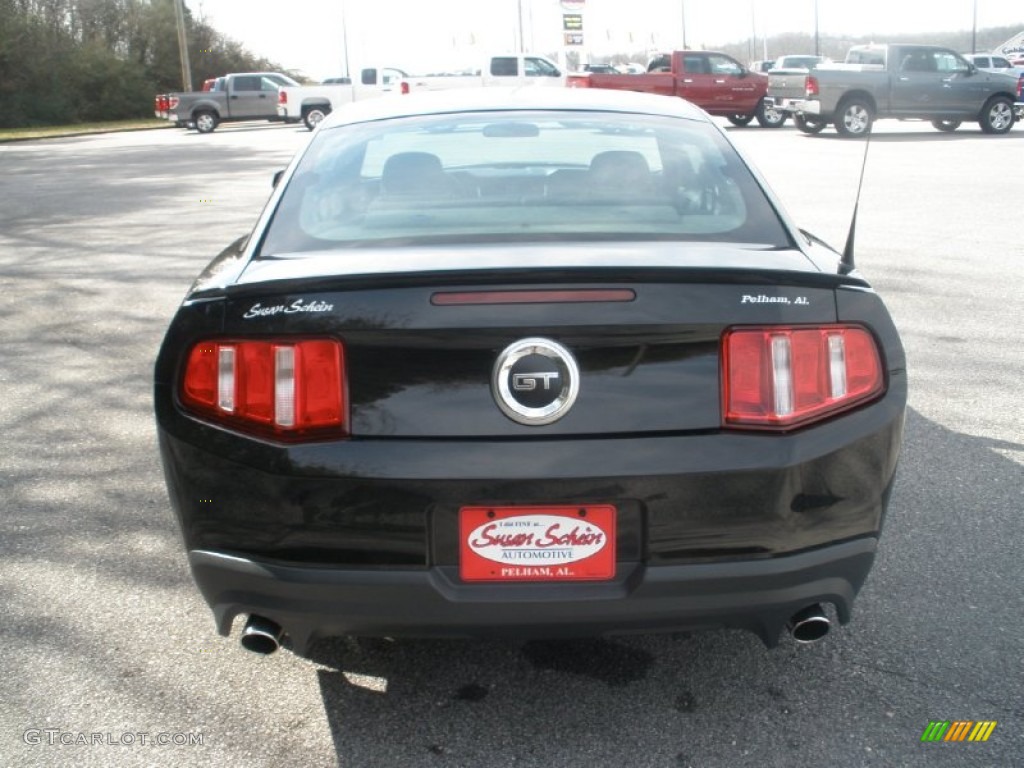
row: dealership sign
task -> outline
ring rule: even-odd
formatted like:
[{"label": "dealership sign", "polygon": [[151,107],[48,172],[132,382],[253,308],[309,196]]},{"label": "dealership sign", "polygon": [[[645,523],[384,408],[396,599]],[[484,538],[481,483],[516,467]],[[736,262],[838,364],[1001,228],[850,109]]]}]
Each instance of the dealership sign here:
[{"label": "dealership sign", "polygon": [[460,510],[460,576],[466,581],[549,581],[598,580],[613,578],[615,570],[615,508],[609,504],[576,506],[465,507]]}]

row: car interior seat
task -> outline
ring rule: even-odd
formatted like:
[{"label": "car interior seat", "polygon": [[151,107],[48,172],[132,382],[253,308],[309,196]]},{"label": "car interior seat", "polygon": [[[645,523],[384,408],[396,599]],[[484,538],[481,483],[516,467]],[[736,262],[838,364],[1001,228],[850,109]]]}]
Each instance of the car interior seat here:
[{"label": "car interior seat", "polygon": [[381,175],[381,187],[383,194],[390,197],[399,196],[432,196],[443,195],[450,192],[451,188],[450,180],[444,172],[440,158],[433,154],[425,152],[401,152],[388,157],[384,164]]},{"label": "car interior seat", "polygon": [[592,158],[588,174],[588,187],[591,194],[602,197],[615,197],[627,199],[635,195],[648,196],[654,192],[654,182],[648,162],[639,151],[610,150],[599,153]]}]

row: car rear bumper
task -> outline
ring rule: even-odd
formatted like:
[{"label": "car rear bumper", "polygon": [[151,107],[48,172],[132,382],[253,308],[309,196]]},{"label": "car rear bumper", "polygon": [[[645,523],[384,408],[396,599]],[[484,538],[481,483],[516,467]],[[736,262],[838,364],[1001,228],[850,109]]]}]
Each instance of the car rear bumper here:
[{"label": "car rear bumper", "polygon": [[821,102],[816,100],[795,99],[793,100],[787,100],[788,104],[785,110],[801,114],[806,114],[818,116],[822,114],[822,107]]},{"label": "car rear bumper", "polygon": [[[789,434],[729,433],[531,441],[353,440],[280,447],[233,435],[164,410],[158,432],[169,492],[181,526],[195,581],[215,615],[219,632],[227,634],[236,615],[253,614],[279,623],[300,655],[316,637],[351,634],[376,636],[587,635],[729,627],[753,631],[772,647],[791,615],[814,603],[833,603],[843,624],[870,568],[895,475],[904,417],[905,378],[898,374],[881,400],[831,421]],[[460,520],[464,507],[608,504],[616,509],[615,577],[602,582],[484,583],[460,579]]]},{"label": "car rear bumper", "polygon": [[535,636],[594,636],[649,631],[672,631],[732,628],[754,631],[768,647],[774,646],[787,622],[796,612],[816,603],[833,603],[841,624],[849,621],[853,600],[871,568],[878,539],[867,537],[778,558],[665,566],[622,563],[614,580],[597,584],[467,584],[460,581],[457,567],[441,566],[416,570],[296,567],[200,550],[188,552],[193,577],[214,613],[219,633],[229,635],[235,617],[242,614],[258,615],[276,621],[286,633],[286,645],[302,656],[317,638],[341,635],[414,637]]},{"label": "car rear bumper", "polygon": [[765,97],[765,103],[766,107],[773,107],[778,110],[789,113],[802,111],[802,105],[806,102],[802,99],[798,99],[783,97]]}]

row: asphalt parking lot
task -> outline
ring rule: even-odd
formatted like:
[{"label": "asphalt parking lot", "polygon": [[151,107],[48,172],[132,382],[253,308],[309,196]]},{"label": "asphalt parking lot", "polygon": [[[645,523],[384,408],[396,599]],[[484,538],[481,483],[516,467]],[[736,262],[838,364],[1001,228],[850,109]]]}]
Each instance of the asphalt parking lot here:
[{"label": "asphalt parking lot", "polygon": [[[151,402],[151,370],[162,333],[189,283],[210,258],[254,224],[272,178],[309,134],[296,126],[228,125],[209,135],[163,130],[0,145],[0,510],[0,765],[33,765],[588,766],[1003,766],[1024,764],[1024,615],[1020,590],[1024,582],[1024,410],[1021,406],[1024,242],[1018,174],[1024,166],[1024,128],[991,138],[972,125],[942,135],[926,124],[880,122],[872,142],[859,213],[858,264],[886,299],[907,347],[911,388],[904,454],[878,561],[855,607],[853,622],[816,645],[765,650],[755,636],[732,631],[558,643],[384,641],[323,643],[312,662],[282,652],[261,658],[220,637],[188,574],[157,458]],[[789,127],[729,129],[801,225],[838,246],[846,237],[864,145],[827,134],[810,138]],[[921,743],[922,733],[932,720],[997,721],[985,743]]]}]

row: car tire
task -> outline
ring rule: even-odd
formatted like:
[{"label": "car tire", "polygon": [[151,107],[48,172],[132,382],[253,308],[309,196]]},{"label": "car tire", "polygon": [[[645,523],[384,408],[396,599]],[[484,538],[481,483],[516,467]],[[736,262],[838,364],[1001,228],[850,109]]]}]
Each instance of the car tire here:
[{"label": "car tire", "polygon": [[311,131],[331,112],[330,107],[318,105],[304,109],[302,120],[306,127]]},{"label": "car tire", "polygon": [[817,134],[824,130],[827,125],[827,121],[820,118],[816,118],[798,114],[794,116],[794,123],[799,131],[811,135]]},{"label": "car tire", "polygon": [[734,125],[739,126],[746,126],[754,119],[754,115],[746,114],[748,115],[739,114],[727,116],[728,121]]},{"label": "car tire", "polygon": [[217,115],[209,111],[201,111],[194,114],[194,121],[197,132],[205,134],[214,132],[218,124],[218,120]]},{"label": "car tire", "polygon": [[930,121],[933,127],[942,132],[953,132],[961,125],[961,121],[955,120],[946,120],[939,119]]},{"label": "car tire", "polygon": [[865,136],[870,132],[874,118],[873,109],[869,102],[859,97],[850,97],[839,104],[834,120],[834,126],[840,135],[848,138]]},{"label": "car tire", "polygon": [[767,107],[763,98],[758,104],[755,114],[758,122],[761,127],[768,128],[777,128],[783,125],[787,118],[787,113],[780,110],[776,107]]},{"label": "car tire", "polygon": [[1012,127],[1015,121],[1014,104],[1007,96],[994,96],[986,103],[981,112],[979,122],[982,131],[988,134],[1006,134]]}]

